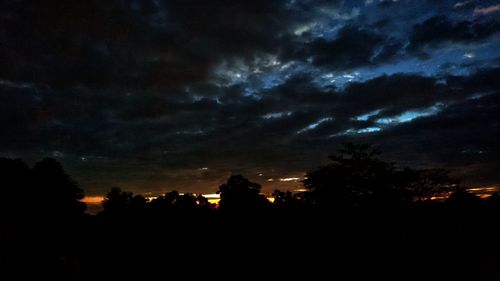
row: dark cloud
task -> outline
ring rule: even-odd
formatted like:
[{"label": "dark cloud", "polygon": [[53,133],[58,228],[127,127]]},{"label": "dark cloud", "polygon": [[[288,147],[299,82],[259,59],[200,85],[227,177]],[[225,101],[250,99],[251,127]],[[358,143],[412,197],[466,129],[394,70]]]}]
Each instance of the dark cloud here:
[{"label": "dark cloud", "polygon": [[220,1],[210,2],[198,0],[191,0],[187,1],[167,1],[165,6],[169,19],[169,24],[177,27],[176,34],[185,40],[200,52],[219,58],[222,54],[226,55],[237,54],[251,57],[257,52],[275,52],[279,46],[277,44],[285,33],[292,19],[287,16],[286,1],[229,1]]},{"label": "dark cloud", "polygon": [[210,192],[232,172],[243,173],[270,189],[277,186],[267,178],[296,177],[318,164],[344,140],[378,143],[393,160],[412,165],[437,165],[454,167],[478,183],[497,180],[492,171],[498,150],[492,140],[498,137],[498,118],[494,113],[498,104],[498,22],[491,16],[473,16],[473,9],[488,5],[474,1],[465,8],[446,1],[290,1],[66,1],[59,0],[41,1],[21,0],[0,2],[0,124],[5,132],[0,139],[0,154],[34,161],[46,156],[56,157],[64,163],[90,193],[101,193],[114,184],[136,191],[163,191],[173,189]]},{"label": "dark cloud", "polygon": [[[493,174],[494,170],[498,171],[500,167],[498,160],[500,152],[495,141],[500,137],[500,123],[496,113],[499,109],[500,93],[498,89],[494,94],[475,99],[459,102],[450,106],[438,115],[421,119],[403,126],[396,127],[392,130],[387,131],[381,136],[386,146],[395,145],[405,146],[404,151],[399,151],[422,166],[431,164],[437,166],[447,166],[456,170],[455,172],[467,183],[478,181],[488,184],[497,183],[500,178],[497,173]],[[470,170],[466,167],[483,166],[483,171]],[[397,149],[390,149],[391,152]]]},{"label": "dark cloud", "polygon": [[387,62],[397,54],[402,45],[398,42],[384,36],[374,30],[350,24],[341,28],[338,32],[335,39],[331,40],[327,40],[323,38],[318,38],[307,44],[300,49],[296,51],[295,58],[310,62],[317,66],[335,70],[341,70]]},{"label": "dark cloud", "polygon": [[1,75],[12,80],[30,80],[55,86],[71,86],[78,83],[93,88],[113,87],[134,88],[169,87],[199,81],[205,78],[213,65],[227,55],[243,55],[252,57],[254,53],[276,51],[277,43],[286,30],[283,1],[260,1],[249,3],[245,1],[218,1],[214,2],[198,1],[78,1],[70,2],[54,0],[44,2],[34,1],[19,1],[3,4],[11,12],[3,25],[2,38],[9,38],[2,45],[2,60],[11,67],[1,67]]},{"label": "dark cloud", "polygon": [[312,62],[317,65],[322,66],[328,65],[326,66],[337,68],[353,67],[368,64],[375,51],[375,48],[383,42],[383,38],[379,35],[355,26],[344,26],[339,32],[336,39],[330,42],[325,41],[324,39],[319,39],[312,43],[311,46]]},{"label": "dark cloud", "polygon": [[409,41],[408,49],[413,52],[425,52],[425,48],[432,48],[444,43],[469,43],[483,40],[491,36],[500,31],[500,22],[492,20],[483,20],[479,19],[471,21],[467,20],[461,21],[454,21],[445,16],[441,15],[439,16],[434,16],[421,23],[415,25],[410,36]]},{"label": "dark cloud", "polygon": [[344,98],[346,104],[350,105],[350,107],[360,109],[359,113],[390,107],[386,109],[396,113],[400,112],[411,107],[417,108],[427,105],[440,98],[440,95],[443,90],[436,83],[435,79],[418,75],[404,74],[397,74],[390,76],[383,76],[361,83],[354,83],[348,86],[345,91]]}]

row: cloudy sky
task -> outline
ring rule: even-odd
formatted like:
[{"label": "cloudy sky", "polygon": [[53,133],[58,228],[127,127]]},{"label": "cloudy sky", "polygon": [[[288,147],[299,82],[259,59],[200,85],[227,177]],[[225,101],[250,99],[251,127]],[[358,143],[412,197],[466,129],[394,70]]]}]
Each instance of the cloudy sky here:
[{"label": "cloudy sky", "polygon": [[90,196],[105,193],[112,185],[136,192],[163,192],[169,190],[212,192],[231,174],[238,173],[264,185],[265,190],[295,188],[299,183],[282,179],[299,177],[327,160],[327,156],[345,142],[373,143],[384,152],[385,159],[413,167],[449,167],[468,184],[500,184],[500,1],[363,0],[359,1],[286,0],[241,0],[117,1],[14,0],[0,2],[0,124],[3,131],[0,138],[0,157],[21,157],[31,163],[44,157],[59,159]]}]

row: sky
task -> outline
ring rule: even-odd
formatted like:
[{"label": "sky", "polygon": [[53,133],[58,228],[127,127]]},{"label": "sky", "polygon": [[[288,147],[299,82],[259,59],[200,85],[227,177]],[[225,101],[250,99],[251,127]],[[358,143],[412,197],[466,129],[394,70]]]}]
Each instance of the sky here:
[{"label": "sky", "polygon": [[156,194],[175,189],[184,192],[211,193],[232,174],[241,174],[263,185],[263,191],[299,188],[304,173],[326,163],[328,156],[346,142],[370,143],[382,151],[384,160],[415,168],[448,168],[467,185],[500,184],[500,1],[365,0],[361,1],[289,0],[244,0],[115,1],[13,0],[0,2],[0,123],[3,132],[0,138],[0,157],[23,158],[30,164],[47,157],[57,158],[88,195],[104,194],[114,185],[135,193]]}]

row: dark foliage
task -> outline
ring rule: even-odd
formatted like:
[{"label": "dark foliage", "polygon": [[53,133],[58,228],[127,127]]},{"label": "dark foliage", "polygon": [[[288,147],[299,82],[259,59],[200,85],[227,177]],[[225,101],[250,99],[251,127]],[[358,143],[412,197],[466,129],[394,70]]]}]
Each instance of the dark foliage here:
[{"label": "dark foliage", "polygon": [[269,205],[269,203],[265,197],[260,194],[261,185],[252,182],[240,175],[233,175],[228,179],[227,183],[223,184],[219,187],[218,193],[220,194],[220,210],[240,211],[244,210],[245,211],[263,208]]},{"label": "dark foliage", "polygon": [[77,272],[78,263],[76,259],[78,252],[79,241],[78,236],[85,219],[85,204],[79,201],[83,196],[83,192],[78,186],[64,171],[61,165],[53,159],[45,159],[37,163],[31,168],[20,160],[2,159],[0,161],[0,191],[1,251],[2,280],[45,280],[64,279],[67,274],[74,276]]},{"label": "dark foliage", "polygon": [[[500,233],[497,222],[500,216],[500,200],[497,193],[484,200],[460,187],[448,177],[446,171],[401,169],[380,159],[378,152],[369,146],[349,145],[330,158],[331,163],[309,173],[304,183],[310,192],[295,193],[276,190],[273,194],[275,202],[271,203],[260,192],[261,186],[239,175],[232,176],[219,189],[221,199],[218,209],[202,196],[171,191],[151,201],[115,187],[106,195],[101,212],[95,216],[84,215],[83,204],[78,201],[83,195],[77,184],[66,175],[60,164],[53,160],[43,160],[31,168],[20,160],[0,159],[1,207],[2,228],[1,237],[1,264],[7,266],[1,273],[1,280],[155,280],[208,278],[231,279],[322,280],[326,278],[337,280],[499,280],[500,247],[495,243]],[[428,199],[442,194],[450,196],[443,202]]]},{"label": "dark foliage", "polygon": [[448,171],[437,169],[426,170],[398,169],[393,164],[382,161],[379,157],[380,152],[368,145],[346,144],[342,149],[329,157],[332,162],[313,171],[308,173],[303,185],[311,191],[309,197],[312,203],[324,207],[366,207],[373,208],[407,206],[415,199],[421,200],[452,191],[458,184],[448,176]]}]

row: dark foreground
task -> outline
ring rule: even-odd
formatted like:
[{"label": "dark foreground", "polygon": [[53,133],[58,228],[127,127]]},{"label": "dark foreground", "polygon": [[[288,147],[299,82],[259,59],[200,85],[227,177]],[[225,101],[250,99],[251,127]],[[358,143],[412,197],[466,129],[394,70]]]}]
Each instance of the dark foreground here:
[{"label": "dark foreground", "polygon": [[311,280],[500,280],[499,207],[484,204],[458,207],[443,203],[429,203],[405,209],[366,210],[272,209],[256,211],[252,213],[228,214],[208,209],[174,210],[163,212],[142,211],[126,214],[113,215],[85,216],[81,221],[59,226],[55,222],[26,220],[3,223],[4,261],[3,280],[180,280],[177,278],[222,278],[263,280],[270,278],[281,280],[298,277]]},{"label": "dark foreground", "polygon": [[[309,192],[298,194],[276,191],[272,205],[260,192],[260,186],[240,176],[232,176],[218,189],[222,199],[217,209],[201,196],[171,192],[149,202],[142,197],[114,188],[107,195],[101,212],[94,217],[85,213],[85,204],[80,202],[84,192],[69,177],[58,162],[48,158],[30,167],[20,160],[0,159],[0,280],[179,280],[186,279],[279,280],[447,280],[500,281],[500,195],[494,194],[484,200],[460,188],[440,172],[399,170],[375,157],[372,152],[354,147],[351,152],[332,157],[333,162],[310,173],[304,183]],[[443,203],[424,199],[445,191],[451,194]]]}]

